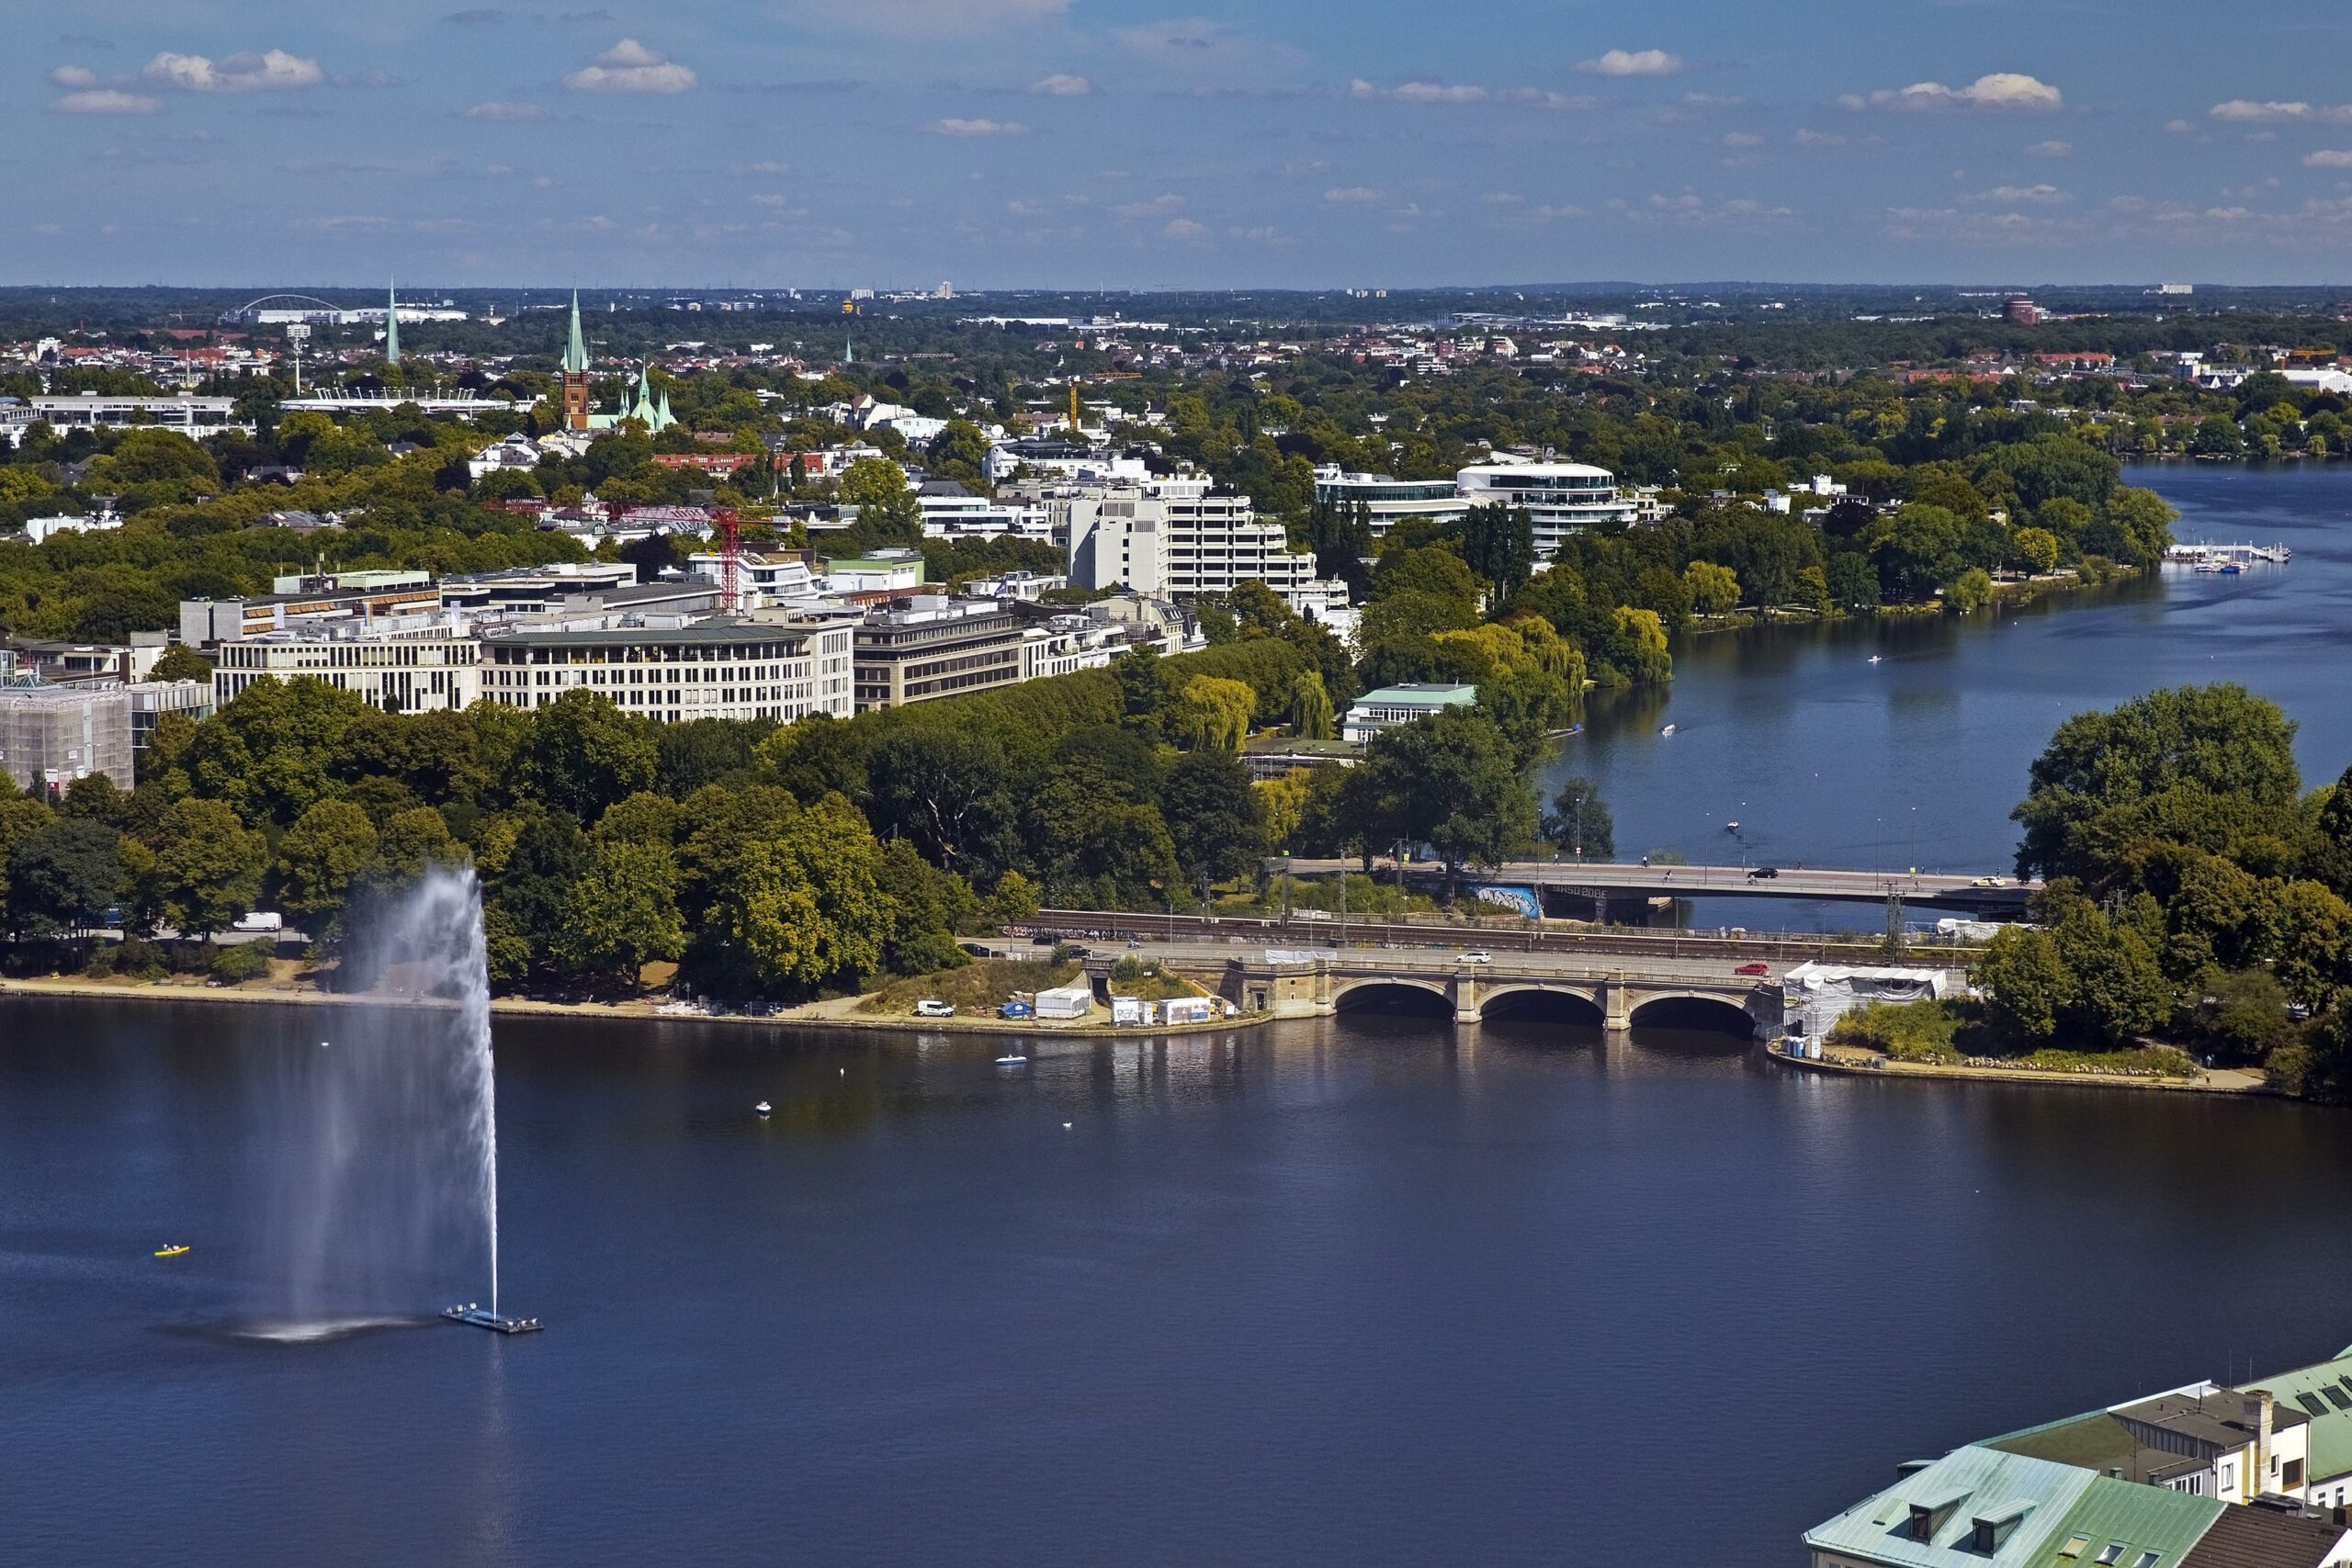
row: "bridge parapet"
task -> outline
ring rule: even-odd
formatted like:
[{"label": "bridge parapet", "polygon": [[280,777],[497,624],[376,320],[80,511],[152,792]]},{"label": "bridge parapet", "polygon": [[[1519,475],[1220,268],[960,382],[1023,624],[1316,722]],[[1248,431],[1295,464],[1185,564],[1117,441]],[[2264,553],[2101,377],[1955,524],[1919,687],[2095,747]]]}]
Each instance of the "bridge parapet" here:
[{"label": "bridge parapet", "polygon": [[1776,980],[1767,977],[1716,975],[1692,969],[1649,969],[1550,964],[1451,962],[1396,954],[1320,953],[1272,956],[1261,952],[1228,959],[1221,992],[1246,1011],[1296,1017],[1331,1016],[1350,994],[1375,988],[1422,992],[1446,1004],[1458,1026],[1479,1024],[1490,1004],[1514,996],[1541,995],[1566,997],[1596,1010],[1603,1029],[1618,1032],[1632,1027],[1639,1011],[1655,1003],[1685,999],[1720,1002],[1747,1013],[1758,1038],[1776,1037],[1782,1019],[1781,995]]}]

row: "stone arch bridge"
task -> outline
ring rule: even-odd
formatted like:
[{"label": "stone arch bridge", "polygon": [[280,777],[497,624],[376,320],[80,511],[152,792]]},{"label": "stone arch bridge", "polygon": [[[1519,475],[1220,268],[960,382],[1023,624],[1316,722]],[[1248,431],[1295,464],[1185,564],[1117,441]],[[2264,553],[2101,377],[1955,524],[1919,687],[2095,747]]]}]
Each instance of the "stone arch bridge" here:
[{"label": "stone arch bridge", "polygon": [[1471,1025],[1534,1005],[1564,1006],[1570,1012],[1590,1011],[1592,1021],[1611,1032],[1627,1029],[1663,1004],[1699,1003],[1744,1014],[1755,1038],[1776,1038],[1784,1021],[1781,987],[1773,976],[1736,976],[1727,960],[1650,961],[1635,966],[1596,967],[1529,953],[1498,953],[1491,962],[1473,964],[1453,953],[1361,951],[1287,954],[1259,952],[1227,961],[1222,989],[1227,998],[1247,1011],[1297,1017],[1326,1016],[1376,998],[1430,997],[1447,1007],[1457,1024]]}]

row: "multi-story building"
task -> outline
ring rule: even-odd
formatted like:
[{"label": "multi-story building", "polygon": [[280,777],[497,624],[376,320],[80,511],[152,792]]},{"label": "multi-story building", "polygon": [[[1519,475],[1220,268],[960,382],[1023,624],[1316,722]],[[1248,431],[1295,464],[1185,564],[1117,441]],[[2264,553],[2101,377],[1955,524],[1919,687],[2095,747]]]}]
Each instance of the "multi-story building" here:
[{"label": "multi-story building", "polygon": [[177,713],[199,723],[216,712],[212,683],[208,681],[142,681],[130,686],[131,739],[134,759],[146,750],[156,725],[165,714]]},{"label": "multi-story building", "polygon": [[376,630],[428,623],[443,611],[442,594],[426,571],[399,571],[279,580],[288,585],[270,594],[224,600],[197,599],[180,603],[179,640],[195,649],[271,632],[306,630],[320,633],[332,625]]},{"label": "multi-story building", "polygon": [[214,650],[213,698],[216,706],[225,705],[259,680],[312,676],[338,689],[353,692],[372,705],[395,714],[464,708],[480,697],[479,639],[442,623],[424,629],[371,633],[351,626],[270,632],[222,642]]},{"label": "multi-story building", "polygon": [[917,494],[924,537],[945,538],[1012,536],[1043,541],[1051,538],[1051,524],[1044,508],[974,494],[965,486],[953,480],[933,480],[926,483]]},{"label": "multi-story building", "polygon": [[101,773],[126,792],[134,785],[130,694],[120,682],[107,678],[57,684],[30,674],[13,674],[0,680],[0,767],[20,789],[37,792],[61,790],[81,778]]},{"label": "multi-story building", "polygon": [[481,694],[492,702],[520,708],[546,706],[567,690],[587,689],[605,696],[624,710],[664,723],[707,718],[795,720],[819,713],[847,718],[853,711],[853,632],[845,621],[755,621],[732,617],[670,626],[620,626],[599,630],[505,632],[488,637],[482,644]]},{"label": "multi-story building", "polygon": [[1293,553],[1283,526],[1258,519],[1250,497],[1213,495],[1205,479],[1178,478],[1129,485],[1037,487],[1063,545],[1072,582],[1095,590],[1122,587],[1145,595],[1186,598],[1227,592],[1244,581],[1261,581],[1301,611],[1329,603],[1329,590],[1315,584],[1313,557]]},{"label": "multi-story building", "polygon": [[1404,480],[1383,475],[1347,472],[1332,464],[1316,469],[1316,494],[1318,503],[1343,511],[1362,508],[1374,539],[1385,536],[1397,523],[1415,519],[1441,523],[1459,520],[1472,504],[1462,497],[1453,479]]},{"label": "multi-story building", "polygon": [[1478,691],[1475,685],[1412,682],[1373,690],[1361,696],[1346,714],[1342,726],[1342,739],[1359,745],[1386,728],[1428,717],[1450,707],[1468,707],[1476,704]]},{"label": "multi-story building", "polygon": [[1014,684],[1024,679],[1023,621],[992,601],[959,601],[927,594],[869,614],[855,634],[855,693],[857,711],[891,707]]},{"label": "multi-story building", "polygon": [[32,417],[19,431],[34,422],[46,423],[57,431],[156,426],[198,440],[232,430],[251,434],[253,425],[234,419],[234,400],[224,397],[199,397],[186,393],[120,397],[86,393],[79,395],[37,396],[25,400],[21,405]]},{"label": "multi-story building", "polygon": [[1532,521],[1535,552],[1539,559],[1550,560],[1568,535],[1595,525],[1623,525],[1635,522],[1638,507],[1619,494],[1614,476],[1608,470],[1581,463],[1505,461],[1476,465],[1456,473],[1456,491],[1465,506],[1499,504],[1525,510]]}]

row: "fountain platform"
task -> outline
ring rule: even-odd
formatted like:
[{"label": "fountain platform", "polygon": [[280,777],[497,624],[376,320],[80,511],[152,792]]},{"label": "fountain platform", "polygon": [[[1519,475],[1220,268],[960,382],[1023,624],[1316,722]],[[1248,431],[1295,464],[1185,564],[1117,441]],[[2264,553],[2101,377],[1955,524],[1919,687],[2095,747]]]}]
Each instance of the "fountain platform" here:
[{"label": "fountain platform", "polygon": [[474,1304],[447,1307],[441,1315],[452,1321],[507,1335],[538,1332],[543,1327],[538,1318],[503,1316]]}]

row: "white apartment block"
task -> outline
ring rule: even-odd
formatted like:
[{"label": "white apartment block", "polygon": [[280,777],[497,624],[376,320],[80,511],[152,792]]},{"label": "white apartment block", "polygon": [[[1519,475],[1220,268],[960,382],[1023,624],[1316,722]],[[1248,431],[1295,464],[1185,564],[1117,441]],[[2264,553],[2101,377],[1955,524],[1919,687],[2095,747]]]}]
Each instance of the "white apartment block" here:
[{"label": "white apartment block", "polygon": [[587,689],[606,696],[623,709],[664,723],[706,718],[796,720],[820,712],[845,719],[854,712],[854,622],[820,619],[805,625],[713,620],[680,626],[555,632],[514,632],[484,640],[481,692],[488,700],[521,709],[545,706],[569,689]]},{"label": "white apartment block", "polygon": [[1037,491],[1064,545],[1072,582],[1093,590],[1124,587],[1146,596],[1181,599],[1225,593],[1245,581],[1261,581],[1297,608],[1325,602],[1325,592],[1314,587],[1314,559],[1292,553],[1284,527],[1258,519],[1249,497],[1212,495],[1205,479],[1172,479],[1137,485],[1039,487]]},{"label": "white apartment block", "polygon": [[1044,507],[994,500],[967,492],[954,494],[926,492],[919,495],[923,536],[933,538],[992,537],[1008,536],[1046,541],[1052,537],[1051,523]]}]

